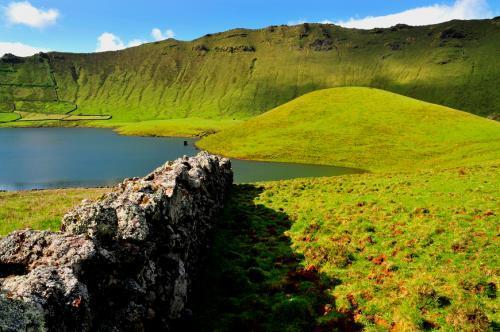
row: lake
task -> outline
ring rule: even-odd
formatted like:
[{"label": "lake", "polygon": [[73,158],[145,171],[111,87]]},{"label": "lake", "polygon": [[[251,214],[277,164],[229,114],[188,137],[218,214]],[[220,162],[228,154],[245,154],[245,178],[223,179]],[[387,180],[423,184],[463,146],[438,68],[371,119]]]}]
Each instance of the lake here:
[{"label": "lake", "polygon": [[[128,177],[143,176],[169,160],[173,160],[184,155],[191,156],[199,152],[194,145],[195,139],[122,136],[108,129],[78,128],[0,128],[0,190],[18,190],[56,188],[109,186],[115,184]],[[232,159],[236,183],[276,180],[303,177],[333,176],[347,174],[360,173],[360,170],[341,167],[299,164],[246,161]],[[182,144],[185,140],[189,141],[187,147]]]}]

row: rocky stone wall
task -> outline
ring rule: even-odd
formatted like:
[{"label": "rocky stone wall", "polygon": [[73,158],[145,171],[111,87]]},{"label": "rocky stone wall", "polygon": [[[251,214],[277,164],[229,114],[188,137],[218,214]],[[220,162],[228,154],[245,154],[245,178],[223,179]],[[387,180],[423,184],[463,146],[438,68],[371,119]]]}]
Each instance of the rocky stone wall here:
[{"label": "rocky stone wall", "polygon": [[114,331],[169,330],[172,321],[184,315],[191,284],[207,245],[207,235],[212,227],[232,183],[233,176],[229,160],[202,152],[195,157],[179,159],[168,163],[143,178],[126,179],[103,198],[95,202],[84,201],[80,206],[65,215],[60,232],[24,230],[14,232],[0,240],[0,330]]}]

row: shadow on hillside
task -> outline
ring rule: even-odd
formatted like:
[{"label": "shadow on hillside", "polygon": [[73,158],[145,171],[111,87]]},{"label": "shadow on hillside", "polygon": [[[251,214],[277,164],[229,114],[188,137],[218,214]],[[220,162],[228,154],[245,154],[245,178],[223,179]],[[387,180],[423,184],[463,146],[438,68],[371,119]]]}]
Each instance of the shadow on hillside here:
[{"label": "shadow on hillside", "polygon": [[306,267],[300,264],[303,258],[292,250],[290,238],[285,235],[292,223],[289,217],[283,212],[270,209],[262,205],[254,205],[254,199],[263,191],[256,185],[235,185],[232,190],[231,197],[214,233],[213,245],[210,251],[206,267],[194,292],[198,296],[192,305],[193,311],[192,320],[182,322],[183,330],[204,331],[328,331],[336,330],[353,331],[361,329],[354,322],[351,314],[342,314],[335,311],[335,302],[327,290],[332,289],[338,281],[330,279],[318,272],[314,266]]}]

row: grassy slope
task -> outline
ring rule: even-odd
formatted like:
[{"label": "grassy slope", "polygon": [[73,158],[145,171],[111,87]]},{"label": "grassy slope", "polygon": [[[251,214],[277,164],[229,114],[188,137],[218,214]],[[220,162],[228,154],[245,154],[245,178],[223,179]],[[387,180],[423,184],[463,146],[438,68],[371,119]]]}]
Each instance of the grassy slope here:
[{"label": "grassy slope", "polygon": [[22,58],[7,56],[0,58],[0,111],[12,111],[16,110],[25,111],[36,109],[40,112],[60,113],[64,111],[70,111],[75,105],[69,102],[65,102],[59,97],[57,89],[57,84],[53,75],[48,55],[36,55],[32,57]]},{"label": "grassy slope", "polygon": [[500,159],[500,126],[497,122],[462,112],[372,88],[333,88],[310,93],[264,114],[205,138],[197,143],[200,148],[232,157],[266,160],[316,163],[355,167],[375,171],[390,169],[409,169],[433,166],[464,165],[480,161]]},{"label": "grassy slope", "polygon": [[181,119],[159,120],[144,121],[136,123],[131,123],[101,122],[98,126],[106,126],[110,125],[117,128],[116,131],[121,134],[126,135],[153,136],[177,136],[182,137],[201,136],[214,133],[224,129],[227,129],[242,122],[239,120],[215,120],[196,118],[183,118]]},{"label": "grassy slope", "polygon": [[217,232],[203,287],[205,294],[199,304],[201,314],[200,325],[218,330],[269,330],[294,331],[313,330],[313,326],[322,325],[321,331],[331,331],[332,327],[353,326],[353,320],[369,331],[409,331],[441,329],[445,331],[484,331],[499,324],[497,289],[499,279],[498,236],[498,164],[434,171],[380,175],[374,174],[265,183],[255,186],[237,186]]},{"label": "grassy slope", "polygon": [[[301,331],[320,326],[319,331],[329,331],[333,328],[352,328],[355,323],[369,331],[404,330],[411,331],[428,329],[483,331],[499,323],[497,292],[499,270],[497,233],[499,209],[498,164],[407,173],[369,174],[328,178],[295,180],[236,186],[218,226],[208,264],[209,269],[203,276],[202,296],[197,302],[194,326],[198,330],[260,330]],[[61,215],[81,199],[95,197],[106,190],[74,190],[0,193],[0,234],[27,226],[56,229]]]},{"label": "grassy slope", "polygon": [[28,228],[58,230],[60,224],[60,220],[64,213],[73,206],[78,204],[82,199],[94,199],[106,192],[106,189],[68,189],[64,190],[52,190],[34,191],[12,192],[0,192],[0,237],[18,229]]},{"label": "grassy slope", "polygon": [[[123,135],[150,136],[187,137],[196,137],[208,135],[231,127],[241,123],[241,120],[216,120],[196,118],[188,118],[161,120],[153,120],[137,122],[99,121],[87,121],[92,115],[87,115],[79,121],[70,121],[78,116],[65,117],[66,121],[52,121],[57,115],[52,114],[32,113],[27,113],[23,117],[21,121],[13,122],[6,122],[2,123],[3,114],[10,114],[4,117],[5,121],[18,119],[19,115],[12,113],[0,113],[0,128],[5,127],[76,127],[87,127],[110,128]],[[31,121],[28,119],[37,119],[41,119],[37,121]]]},{"label": "grassy slope", "polygon": [[341,28],[333,25],[306,24],[292,27],[284,26],[255,30],[238,29],[211,35],[189,42],[170,40],[145,45],[120,51],[95,54],[49,53],[48,58],[37,56],[26,60],[27,64],[1,65],[0,81],[10,85],[0,87],[0,104],[26,99],[67,101],[77,103],[79,112],[109,114],[113,115],[113,121],[124,122],[190,117],[239,119],[254,116],[311,91],[328,87],[356,85],[377,87],[482,115],[498,112],[500,96],[498,85],[500,70],[496,56],[500,51],[500,22],[496,20],[454,21],[432,26],[399,28],[367,31]]},{"label": "grassy slope", "polygon": [[0,113],[0,123],[6,122],[7,123],[11,121],[13,121],[19,119],[20,117],[18,114],[10,112],[5,112],[7,113]]}]

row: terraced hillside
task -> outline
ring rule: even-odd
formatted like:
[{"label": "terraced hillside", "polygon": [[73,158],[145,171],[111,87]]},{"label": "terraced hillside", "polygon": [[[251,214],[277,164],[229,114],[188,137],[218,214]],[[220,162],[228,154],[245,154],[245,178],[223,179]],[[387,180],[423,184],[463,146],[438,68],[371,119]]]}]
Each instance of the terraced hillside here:
[{"label": "terraced hillside", "polygon": [[2,110],[9,110],[20,101],[31,102],[26,107],[37,112],[47,107],[33,101],[51,105],[55,102],[68,102],[76,104],[80,112],[87,114],[111,114],[116,121],[131,121],[191,117],[239,119],[257,115],[311,91],[335,86],[372,86],[481,115],[490,115],[499,112],[500,96],[500,65],[497,58],[500,53],[500,19],[469,21],[453,21],[432,26],[414,27],[399,25],[389,29],[359,30],[342,28],[334,25],[306,24],[295,26],[274,26],[259,30],[238,29],[206,36],[188,43],[171,39],[115,52],[87,54],[50,53],[27,58],[2,58],[0,72]]},{"label": "terraced hillside", "polygon": [[23,110],[30,108],[30,104],[40,104],[35,106],[40,109],[45,108],[51,108],[57,113],[61,108],[64,109],[64,103],[59,104],[59,99],[56,82],[52,72],[49,56],[45,54],[39,54],[32,57],[26,58],[20,58],[10,55],[6,55],[0,59],[0,112],[11,112],[15,110]]},{"label": "terraced hillside", "polygon": [[31,57],[25,58],[21,58],[8,54],[0,58],[0,123],[7,123],[14,122],[58,120],[71,121],[108,119],[109,116],[96,115],[86,116],[75,112],[78,106],[73,102],[60,97],[58,92],[59,88],[56,81],[51,63],[50,56],[46,54],[41,53]]}]

